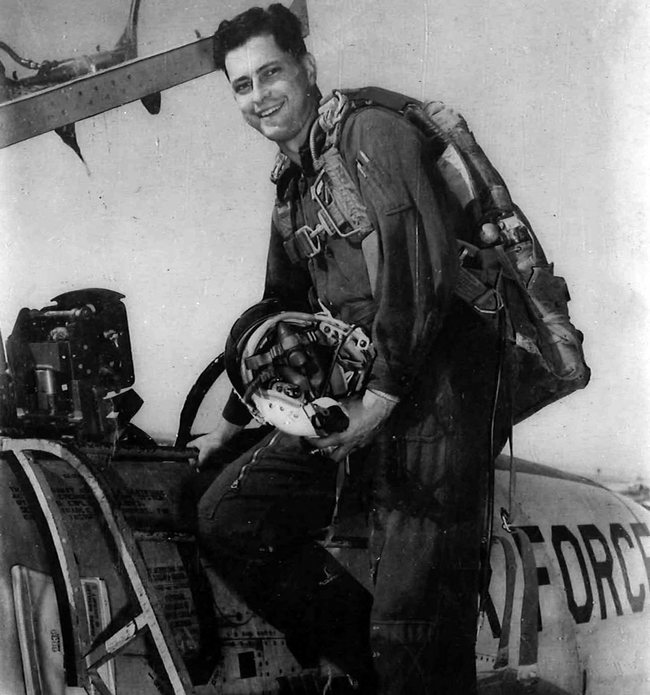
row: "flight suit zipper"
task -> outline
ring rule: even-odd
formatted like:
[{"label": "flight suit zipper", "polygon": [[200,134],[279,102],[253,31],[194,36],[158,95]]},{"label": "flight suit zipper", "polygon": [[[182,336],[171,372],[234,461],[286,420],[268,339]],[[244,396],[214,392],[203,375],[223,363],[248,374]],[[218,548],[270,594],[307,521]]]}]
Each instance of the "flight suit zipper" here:
[{"label": "flight suit zipper", "polygon": [[230,486],[230,489],[237,492],[240,488],[250,468],[255,465],[258,460],[261,453],[266,449],[273,446],[280,434],[278,430],[265,446],[261,447],[255,451],[250,461],[242,467],[237,477]]}]

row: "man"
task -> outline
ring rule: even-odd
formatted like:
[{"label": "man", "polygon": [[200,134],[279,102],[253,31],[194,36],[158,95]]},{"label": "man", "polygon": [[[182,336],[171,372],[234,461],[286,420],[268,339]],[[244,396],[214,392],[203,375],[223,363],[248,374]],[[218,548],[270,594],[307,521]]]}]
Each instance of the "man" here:
[{"label": "man", "polygon": [[[456,238],[469,238],[466,220],[436,170],[431,146],[419,130],[391,110],[372,106],[355,112],[344,122],[338,147],[374,229],[367,237],[376,245],[376,268],[369,263],[363,239],[334,234],[323,241],[322,250],[309,256],[296,251],[295,232],[304,225],[316,228],[318,208],[310,192],[318,171],[308,145],[319,104],[315,60],[305,49],[298,20],[278,3],[265,10],[256,7],[221,25],[215,35],[215,59],[229,80],[236,103],[247,123],[278,145],[280,153],[274,170],[277,191],[268,256],[265,295],[288,309],[309,311],[320,305],[345,322],[362,326],[371,337],[377,353],[366,392],[345,402],[350,424],[344,431],[308,441],[277,431],[223,469],[199,503],[199,531],[203,546],[224,576],[259,612],[284,632],[298,659],[307,664],[319,652],[341,667],[359,692],[412,695],[476,693],[474,655],[480,548],[489,467],[505,436],[498,407],[499,333],[453,295],[457,276]],[[310,538],[328,523],[334,502],[338,463],[351,453],[364,466],[372,491],[370,555],[374,599]],[[215,431],[194,441],[201,463],[215,456],[247,420],[240,403],[231,398]]]}]

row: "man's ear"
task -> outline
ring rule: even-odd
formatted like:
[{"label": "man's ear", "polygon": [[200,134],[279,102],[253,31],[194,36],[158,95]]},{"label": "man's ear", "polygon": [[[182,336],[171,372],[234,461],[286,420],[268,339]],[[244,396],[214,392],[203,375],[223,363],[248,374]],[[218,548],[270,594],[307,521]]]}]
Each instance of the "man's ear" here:
[{"label": "man's ear", "polygon": [[303,66],[306,71],[309,81],[310,85],[315,85],[317,80],[317,68],[316,61],[312,54],[306,52],[300,59]]}]

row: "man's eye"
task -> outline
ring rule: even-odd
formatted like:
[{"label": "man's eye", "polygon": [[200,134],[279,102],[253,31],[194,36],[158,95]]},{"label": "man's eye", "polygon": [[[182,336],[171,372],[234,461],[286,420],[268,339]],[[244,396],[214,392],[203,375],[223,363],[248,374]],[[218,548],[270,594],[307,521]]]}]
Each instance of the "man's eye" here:
[{"label": "man's eye", "polygon": [[242,83],[238,83],[234,85],[233,89],[236,94],[241,95],[245,94],[249,92],[251,88],[251,84],[248,82],[244,82]]},{"label": "man's eye", "polygon": [[282,70],[279,66],[273,66],[275,67],[270,67],[265,70],[263,74],[263,78],[267,79],[272,77],[274,76]]}]

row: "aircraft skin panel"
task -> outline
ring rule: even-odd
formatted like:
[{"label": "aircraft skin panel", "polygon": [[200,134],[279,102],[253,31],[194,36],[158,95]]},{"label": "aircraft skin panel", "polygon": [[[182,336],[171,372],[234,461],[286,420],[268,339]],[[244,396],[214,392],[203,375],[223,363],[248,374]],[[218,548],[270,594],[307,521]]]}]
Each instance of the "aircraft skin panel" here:
[{"label": "aircraft skin panel", "polygon": [[[135,536],[148,571],[148,585],[196,684],[194,695],[253,695],[276,692],[278,679],[294,677],[313,678],[320,672],[304,671],[287,648],[284,635],[250,611],[222,582],[213,567],[198,568],[199,555],[191,533],[194,505],[186,503],[195,474],[186,459],[166,460],[152,454],[152,458],[115,462],[102,473]],[[65,622],[66,611],[57,611],[57,597],[51,587],[60,580],[60,572],[47,539],[36,504],[15,460],[9,453],[0,453],[0,533],[9,540],[0,547],[0,616],[3,626],[0,653],[0,681],[10,694],[25,692],[25,683],[37,682],[40,673],[48,687],[26,691],[30,695],[64,695],[65,685],[60,657],[71,628]],[[66,542],[72,546],[88,596],[86,606],[91,636],[111,632],[137,615],[138,607],[112,541],[96,511],[93,497],[78,474],[64,461],[36,456],[39,465],[43,468],[67,529]],[[125,645],[104,671],[106,681],[115,683],[115,695],[157,695],[170,693],[162,665],[145,630]],[[43,620],[25,597],[33,586],[48,600]],[[25,635],[37,634],[37,647],[30,647]],[[98,455],[93,464],[103,468],[105,455]],[[56,643],[54,659],[46,647]],[[66,685],[79,687],[74,677]],[[21,583],[13,578],[19,572]],[[206,644],[211,651],[206,657]]]},{"label": "aircraft skin panel", "polygon": [[641,504],[619,493],[611,493],[615,494],[622,504],[629,510],[630,514],[636,518],[639,523],[647,522],[647,518],[649,510]]},{"label": "aircraft skin panel", "polygon": [[[591,486],[600,487],[604,487],[590,478],[582,476],[547,465],[529,461],[514,457],[515,465],[518,473],[571,481]],[[495,462],[495,468],[499,471],[509,471],[510,467],[510,457],[504,454],[498,456]]]},{"label": "aircraft skin panel", "polygon": [[[603,487],[575,476],[556,474],[534,465],[518,465],[515,499],[511,511],[511,523],[523,530],[533,547],[539,594],[539,678],[560,684],[563,670],[566,691],[591,695],[611,695],[615,683],[617,692],[640,693],[639,682],[650,683],[650,660],[648,656],[648,603],[650,596],[650,512]],[[502,468],[497,473],[497,503],[508,500],[509,473]],[[566,657],[568,652],[574,654],[578,661]],[[559,639],[560,649],[552,644]]]},{"label": "aircraft skin panel", "polygon": [[650,665],[648,620],[647,615],[639,615],[625,617],[624,625],[609,624],[606,629],[595,630],[586,626],[581,626],[578,631],[583,663],[586,675],[587,693],[591,695],[609,695],[621,693],[642,694],[650,692]]},{"label": "aircraft skin panel", "polygon": [[[650,673],[644,649],[648,634],[650,590],[650,513],[596,484],[543,467],[518,464],[517,485],[511,511],[514,534],[501,528],[498,511],[508,506],[509,472],[504,464],[496,471],[495,536],[491,557],[492,577],[476,643],[480,695],[525,693],[536,683],[536,695],[635,695],[642,692]],[[135,535],[148,570],[149,581],[194,682],[196,695],[258,695],[265,692],[299,692],[297,682],[317,684],[329,671],[326,663],[304,670],[293,657],[282,634],[249,610],[220,580],[217,570],[201,562],[192,534],[194,472],[176,451],[167,461],[164,448],[130,459],[126,456],[107,465],[107,454],[86,450],[89,463],[100,468],[125,519]],[[57,568],[27,485],[12,454],[0,454],[0,534],[0,616],[4,630],[0,652],[0,681],[16,692],[24,692],[24,663],[35,673],[49,669],[49,681],[62,685],[60,663],[42,645],[66,649],[65,611],[59,611],[59,624],[50,624],[54,615],[51,586],[57,582]],[[95,588],[87,621],[93,638],[109,624],[112,630],[136,611],[132,591],[90,495],[79,475],[66,462],[37,454],[63,517],[84,584]],[[115,685],[115,695],[157,695],[165,690],[165,674],[145,631],[124,646],[104,672]],[[363,524],[360,516],[346,520],[335,532],[342,542],[331,551],[369,588]],[[30,606],[29,592],[50,602],[41,619]],[[25,654],[26,634],[40,634],[39,648]],[[23,578],[12,586],[12,576]]]},{"label": "aircraft skin panel", "polygon": [[[0,605],[3,631],[0,653],[0,681],[8,693],[24,693],[22,663],[27,659],[37,663],[33,670],[42,672],[42,681],[51,685],[34,691],[34,695],[57,695],[52,685],[56,677],[62,694],[65,685],[54,661],[44,659],[45,649],[26,655],[21,647],[17,632],[34,631],[41,635],[40,644],[50,643],[52,651],[68,653],[73,627],[67,619],[67,612],[60,609],[63,600],[60,590],[56,598],[59,603],[59,622],[44,623],[20,607],[12,577],[18,567],[28,577],[22,584],[38,586],[31,577],[42,577],[39,584],[61,586],[62,579],[48,536],[29,487],[9,453],[0,455],[0,479],[3,501],[0,507],[0,527],[4,541],[0,553],[0,592],[7,595]],[[105,585],[112,617],[136,614],[132,591],[119,567],[114,544],[109,538],[96,512],[92,496],[81,480],[67,464],[59,460],[40,460],[68,530],[67,543],[72,544],[82,582]],[[149,660],[150,645],[145,635],[140,635],[125,646],[114,662],[116,692],[120,695],[159,695],[161,690],[156,684],[162,681],[158,665]],[[178,606],[184,598],[183,587],[179,577],[171,591],[164,580],[181,565],[176,547],[167,546],[167,552],[150,558],[149,569],[158,585],[162,585],[161,597],[170,603],[170,613],[180,612]],[[96,603],[101,597],[94,591],[93,605],[87,617],[91,634],[97,634],[105,627],[101,623],[102,606]],[[136,502],[141,496],[151,503],[157,489],[147,485],[143,492],[132,491]],[[193,635],[191,620],[176,629],[188,640]],[[72,681],[69,685],[76,685],[75,672],[78,666],[68,661],[66,667]],[[41,593],[51,603],[53,595]],[[50,605],[46,614],[51,617],[53,613]]]},{"label": "aircraft skin panel", "polygon": [[0,625],[2,625],[2,648],[0,648],[0,682],[8,693],[24,693],[24,679],[19,637],[19,629],[15,608],[15,596],[11,574],[13,566],[23,566],[39,570],[47,568],[48,564],[47,551],[35,536],[33,528],[33,516],[30,511],[28,502],[21,493],[15,477],[5,461],[0,458],[0,490],[2,490],[3,502],[0,506],[0,528],[2,536],[0,571]]}]

